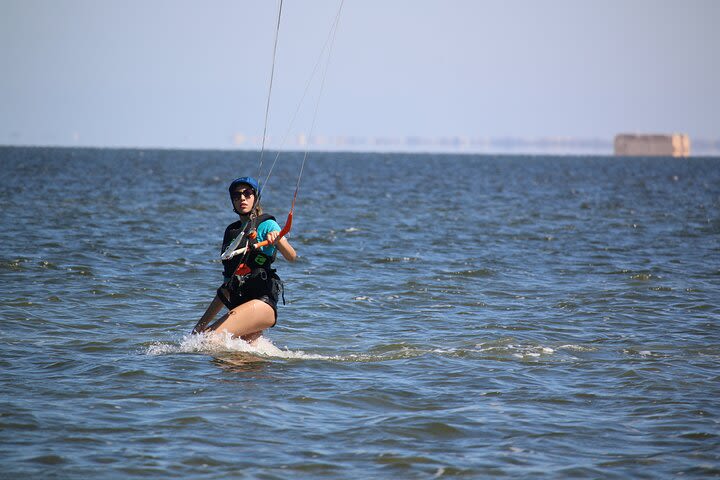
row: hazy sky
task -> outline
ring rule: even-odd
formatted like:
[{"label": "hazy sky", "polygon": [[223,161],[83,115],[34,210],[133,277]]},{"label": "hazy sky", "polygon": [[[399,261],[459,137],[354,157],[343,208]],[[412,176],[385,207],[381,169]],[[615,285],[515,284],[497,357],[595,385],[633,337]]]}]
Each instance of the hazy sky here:
[{"label": "hazy sky", "polygon": [[[315,134],[359,136],[415,136],[534,137],[557,136],[612,138],[617,132],[687,132],[694,138],[720,139],[720,0],[345,0],[316,125]],[[19,144],[230,148],[236,133],[261,136],[278,2],[271,0],[0,0],[0,144]],[[269,133],[279,138],[286,131],[337,11],[339,0],[285,0],[279,42]],[[292,133],[309,132],[314,100],[305,103]]]}]

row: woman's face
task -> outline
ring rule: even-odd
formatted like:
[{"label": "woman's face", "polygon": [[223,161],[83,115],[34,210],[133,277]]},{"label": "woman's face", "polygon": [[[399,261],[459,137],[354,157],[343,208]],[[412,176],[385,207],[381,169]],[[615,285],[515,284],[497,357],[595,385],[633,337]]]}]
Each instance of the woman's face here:
[{"label": "woman's face", "polygon": [[246,215],[250,213],[255,203],[255,197],[253,189],[248,184],[239,184],[232,193],[231,196],[234,208],[242,215]]}]

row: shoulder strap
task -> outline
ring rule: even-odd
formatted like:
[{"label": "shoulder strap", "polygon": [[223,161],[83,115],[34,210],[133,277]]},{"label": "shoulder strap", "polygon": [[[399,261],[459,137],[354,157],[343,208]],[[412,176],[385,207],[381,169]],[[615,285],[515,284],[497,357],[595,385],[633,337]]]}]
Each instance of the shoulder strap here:
[{"label": "shoulder strap", "polygon": [[230,244],[240,233],[244,227],[241,220],[239,220],[227,226],[224,233],[222,246],[221,248],[221,252],[224,252],[225,250]]},{"label": "shoulder strap", "polygon": [[263,214],[257,217],[257,225],[258,225],[265,221],[270,220],[276,220],[274,216],[267,214]]}]

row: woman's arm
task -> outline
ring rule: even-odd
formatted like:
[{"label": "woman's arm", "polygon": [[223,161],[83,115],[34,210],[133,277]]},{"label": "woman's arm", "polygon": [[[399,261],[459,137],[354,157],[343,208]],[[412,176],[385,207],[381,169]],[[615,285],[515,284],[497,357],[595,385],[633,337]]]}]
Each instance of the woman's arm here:
[{"label": "woman's arm", "polygon": [[216,295],[210,304],[201,318],[197,323],[193,329],[191,333],[194,334],[202,332],[210,321],[214,318],[224,305],[220,299],[217,294]]},{"label": "woman's arm", "polygon": [[277,238],[280,232],[278,231],[267,232],[266,238],[271,244],[275,245],[280,252],[286,260],[292,262],[296,261],[297,257],[296,252],[285,237],[283,237],[278,240]]}]

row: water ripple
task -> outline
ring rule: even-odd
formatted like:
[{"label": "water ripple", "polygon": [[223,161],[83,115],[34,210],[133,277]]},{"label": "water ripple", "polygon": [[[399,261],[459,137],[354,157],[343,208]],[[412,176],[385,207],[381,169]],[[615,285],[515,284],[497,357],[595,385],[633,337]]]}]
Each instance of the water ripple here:
[{"label": "water ripple", "polygon": [[[256,168],[256,153],[0,148],[0,283],[0,388],[0,454],[6,476],[65,477],[158,478],[388,478],[496,477],[549,478],[708,478],[719,473],[720,270],[713,261],[720,251],[720,170],[715,159],[647,159],[350,154],[316,154],[308,164],[290,238],[301,256],[296,265],[277,260],[287,290],[276,327],[252,344],[222,335],[188,335],[222,278],[218,254],[223,227],[233,219],[225,186],[233,171]],[[292,197],[300,155],[284,153],[264,196],[266,210],[283,219]],[[429,188],[447,193],[441,210],[427,207]],[[57,201],[49,216],[47,198]]]}]

